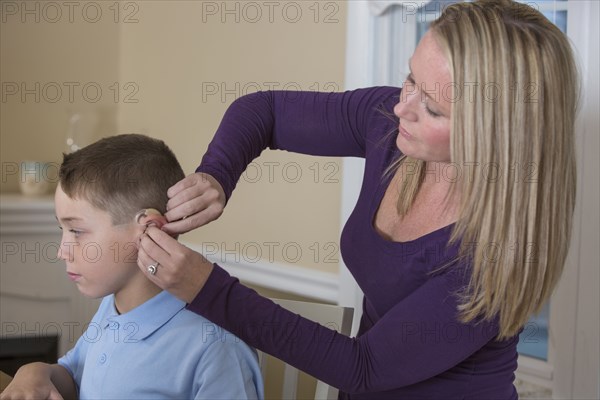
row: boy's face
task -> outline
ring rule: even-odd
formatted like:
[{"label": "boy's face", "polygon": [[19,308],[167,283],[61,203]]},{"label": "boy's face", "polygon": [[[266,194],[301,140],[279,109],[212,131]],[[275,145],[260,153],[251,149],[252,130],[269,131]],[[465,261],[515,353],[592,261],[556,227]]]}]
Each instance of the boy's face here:
[{"label": "boy's face", "polygon": [[95,207],[85,200],[71,198],[65,194],[59,184],[55,194],[55,204],[56,216],[62,230],[62,241],[57,256],[66,261],[66,270],[69,278],[75,282],[80,292],[88,297],[97,298],[123,291],[140,271],[136,263],[137,255],[137,238],[142,233],[143,227],[133,222],[120,225],[113,225],[110,214]]}]

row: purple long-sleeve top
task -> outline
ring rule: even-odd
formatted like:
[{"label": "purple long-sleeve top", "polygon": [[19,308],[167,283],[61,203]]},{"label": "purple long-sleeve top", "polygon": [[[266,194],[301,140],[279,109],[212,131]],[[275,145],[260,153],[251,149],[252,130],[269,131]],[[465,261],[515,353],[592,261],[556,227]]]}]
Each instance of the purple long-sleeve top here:
[{"label": "purple long-sleeve top", "polygon": [[323,156],[352,156],[365,158],[365,168],[361,191],[357,203],[342,232],[340,249],[344,261],[364,293],[363,313],[357,338],[347,337],[286,310],[241,284],[216,264],[203,289],[188,307],[237,335],[248,343],[340,389],[340,398],[357,399],[517,399],[513,383],[517,360],[516,348],[518,336],[502,341],[496,340],[499,331],[497,320],[460,323],[457,310],[458,293],[468,282],[470,268],[466,261],[456,261],[459,243],[449,244],[451,225],[406,242],[392,242],[381,237],[373,226],[374,217],[390,180],[383,172],[401,154],[395,144],[398,121],[391,111],[399,99],[400,88],[380,87],[336,93],[296,92],[261,92],[241,97],[229,107],[197,171],[213,175],[222,185],[228,200],[246,166],[266,148]]}]

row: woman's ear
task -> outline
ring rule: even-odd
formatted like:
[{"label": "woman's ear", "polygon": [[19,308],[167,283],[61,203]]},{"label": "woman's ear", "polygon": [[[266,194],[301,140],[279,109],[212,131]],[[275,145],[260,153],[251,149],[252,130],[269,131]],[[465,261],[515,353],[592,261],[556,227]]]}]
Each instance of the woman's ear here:
[{"label": "woman's ear", "polygon": [[149,209],[144,209],[137,213],[135,217],[135,222],[146,227],[149,226],[155,226],[160,229],[163,225],[167,223],[166,219],[158,210],[151,208],[147,208]]}]

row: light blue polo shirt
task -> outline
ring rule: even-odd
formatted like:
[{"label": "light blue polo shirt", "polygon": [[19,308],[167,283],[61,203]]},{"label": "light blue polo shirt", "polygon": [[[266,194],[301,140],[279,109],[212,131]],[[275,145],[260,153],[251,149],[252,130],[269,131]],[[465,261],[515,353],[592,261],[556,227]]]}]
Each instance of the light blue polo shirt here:
[{"label": "light blue polo shirt", "polygon": [[80,399],[260,399],[264,398],[263,383],[255,351],[234,335],[185,308],[185,303],[164,291],[127,313],[119,315],[114,307],[114,294],[105,297],[90,324],[73,349],[57,361],[70,372],[79,388]]}]

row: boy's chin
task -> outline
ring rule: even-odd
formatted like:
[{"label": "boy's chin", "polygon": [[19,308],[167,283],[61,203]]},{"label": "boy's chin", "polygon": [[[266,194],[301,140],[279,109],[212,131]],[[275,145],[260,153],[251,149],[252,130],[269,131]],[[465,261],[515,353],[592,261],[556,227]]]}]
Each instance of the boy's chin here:
[{"label": "boy's chin", "polygon": [[81,286],[82,285],[77,285],[79,293],[84,296],[91,299],[101,299],[112,293],[102,291],[86,290],[86,288]]}]

